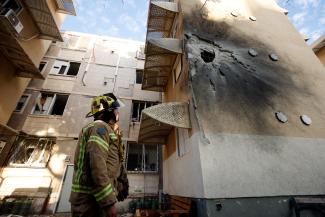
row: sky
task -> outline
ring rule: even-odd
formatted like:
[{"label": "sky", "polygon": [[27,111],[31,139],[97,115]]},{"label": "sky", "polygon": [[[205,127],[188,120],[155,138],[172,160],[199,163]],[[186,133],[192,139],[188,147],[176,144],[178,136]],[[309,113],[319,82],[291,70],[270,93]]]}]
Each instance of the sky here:
[{"label": "sky", "polygon": [[[147,18],[148,4],[148,0],[74,0],[75,8],[76,6],[77,16],[68,16],[62,25],[61,30],[66,31],[72,31],[123,38],[141,41],[145,41]],[[278,0],[279,5],[289,11],[289,18],[298,31],[310,38],[308,43],[310,44],[322,35],[325,34],[325,0]]]},{"label": "sky", "polygon": [[289,19],[300,33],[307,36],[310,40],[309,39],[309,44],[313,42],[321,36],[325,34],[325,0],[278,0],[279,5],[284,8],[286,8],[289,12]]}]

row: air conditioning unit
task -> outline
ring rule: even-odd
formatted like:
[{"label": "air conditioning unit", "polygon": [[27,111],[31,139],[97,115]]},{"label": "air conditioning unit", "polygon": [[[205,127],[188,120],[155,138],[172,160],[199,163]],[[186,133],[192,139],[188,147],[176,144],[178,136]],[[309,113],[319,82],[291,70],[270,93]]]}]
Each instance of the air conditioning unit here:
[{"label": "air conditioning unit", "polygon": [[22,31],[23,27],[23,26],[16,14],[12,9],[4,8],[1,12],[1,16],[2,16],[8,21],[10,26],[19,34]]}]

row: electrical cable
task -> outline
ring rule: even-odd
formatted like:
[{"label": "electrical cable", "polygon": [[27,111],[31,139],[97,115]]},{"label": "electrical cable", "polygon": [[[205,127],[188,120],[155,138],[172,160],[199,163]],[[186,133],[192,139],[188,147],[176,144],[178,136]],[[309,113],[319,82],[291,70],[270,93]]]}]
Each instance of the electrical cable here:
[{"label": "electrical cable", "polygon": [[206,4],[208,0],[206,0],[202,6],[200,10],[201,11]]}]

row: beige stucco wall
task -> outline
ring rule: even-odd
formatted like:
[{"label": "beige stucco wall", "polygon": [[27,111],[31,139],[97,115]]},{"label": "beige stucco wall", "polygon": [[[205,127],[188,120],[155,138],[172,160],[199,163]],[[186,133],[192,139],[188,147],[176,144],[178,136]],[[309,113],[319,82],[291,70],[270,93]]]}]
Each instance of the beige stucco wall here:
[{"label": "beige stucco wall", "polygon": [[[186,15],[186,31],[189,35],[186,45],[191,64],[192,83],[197,106],[196,118],[201,126],[200,132],[204,135],[199,138],[199,150],[205,198],[221,198],[258,197],[288,195],[320,195],[325,194],[324,178],[325,174],[320,165],[325,163],[324,157],[320,154],[324,152],[325,123],[323,119],[325,104],[324,88],[325,80],[324,68],[297,31],[273,0],[249,0],[208,1],[200,13],[204,1],[184,0],[182,5]],[[217,57],[210,63],[204,62],[200,56],[201,49],[213,50]],[[279,123],[275,117],[275,111],[283,111],[289,119],[286,124]],[[301,114],[307,114],[314,122],[309,126],[305,126],[300,120]],[[247,53],[251,47],[260,53],[254,58]],[[271,61],[268,56],[274,52],[280,59],[276,62]],[[231,15],[232,10],[238,13],[237,18]],[[257,18],[253,23],[248,16],[253,16]]]},{"label": "beige stucco wall", "polygon": [[1,53],[0,55],[0,62],[1,66],[0,75],[0,124],[6,125],[8,120],[9,120],[11,114],[15,108],[16,105],[18,101],[25,89],[28,83],[29,79],[16,77],[14,73],[15,71],[14,67]]},{"label": "beige stucco wall", "polygon": [[[323,68],[315,56],[289,21],[284,12],[273,0],[232,0],[222,1],[182,0],[182,7],[185,17],[187,39],[195,37],[194,48],[186,47],[186,57],[194,58],[195,66],[201,66],[197,70],[190,68],[191,78],[182,76],[175,85],[171,74],[163,98],[163,102],[180,101],[190,101],[190,115],[192,128],[189,132],[189,137],[185,144],[190,150],[183,156],[178,158],[175,131],[171,131],[163,151],[164,191],[168,194],[200,198],[266,197],[267,196],[324,194],[324,173],[321,166],[325,159],[320,153],[324,152],[325,123],[323,120],[325,104],[324,89],[325,77]],[[272,69],[268,74],[272,79],[274,72],[283,72],[276,82],[266,78],[265,84],[275,85],[284,82],[283,89],[279,88],[279,94],[272,97],[266,108],[259,107],[257,100],[248,105],[242,102],[243,98],[255,99],[255,96],[267,96],[267,90],[259,89],[251,91],[252,95],[245,95],[247,88],[240,85],[242,81],[230,82],[239,77],[244,68],[249,69],[259,80],[261,71]],[[214,50],[217,58],[211,63],[204,63],[200,56],[202,49]],[[285,112],[290,122],[281,125],[273,115],[278,110]],[[225,75],[221,76],[219,70],[220,65],[225,63],[229,65],[242,65],[234,71],[227,70]],[[307,114],[314,120],[311,126],[304,126],[298,118],[303,114]],[[193,96],[189,85],[200,79],[205,80],[196,88]],[[255,48],[259,54],[254,61],[248,54],[248,48]],[[280,58],[278,62],[272,62],[267,56],[275,52]],[[236,18],[231,15],[232,10],[240,14]],[[255,16],[258,21],[252,22],[248,16]],[[252,88],[258,88],[258,83],[251,83]],[[229,55],[229,59],[222,59],[224,55]],[[257,61],[262,61],[261,66]],[[184,62],[192,61],[188,59]]]},{"label": "beige stucco wall", "polygon": [[322,48],[317,52],[315,53],[316,55],[325,67],[325,47],[324,47]]}]

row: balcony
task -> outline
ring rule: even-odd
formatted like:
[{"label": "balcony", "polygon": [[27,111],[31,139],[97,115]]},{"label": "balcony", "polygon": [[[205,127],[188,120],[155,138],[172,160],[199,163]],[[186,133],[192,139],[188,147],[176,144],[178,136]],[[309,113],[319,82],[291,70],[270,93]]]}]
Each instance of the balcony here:
[{"label": "balcony", "polygon": [[177,3],[172,2],[158,1],[151,1],[150,4],[148,18],[148,22],[147,39],[154,38],[164,38],[169,37],[176,16],[179,11],[179,7]]},{"label": "balcony", "polygon": [[183,47],[181,39],[169,38],[171,34],[177,14],[179,11],[179,5],[173,2],[159,1],[151,1],[150,4],[148,19],[148,25],[146,49],[145,48],[146,57],[143,76],[142,89],[145,90],[163,92],[166,86],[170,75],[175,63],[177,56],[183,52]]},{"label": "balcony", "polygon": [[48,4],[48,1],[44,0],[25,0],[24,2],[27,10],[28,10],[33,19],[33,20],[39,31],[40,36],[39,37],[43,39],[59,41],[63,41],[60,32],[56,23],[54,19],[51,11]]},{"label": "balcony", "polygon": [[160,39],[149,39],[147,42],[147,49],[146,58],[143,76],[142,87],[143,90],[146,90],[162,92],[164,91],[170,76],[176,60],[178,54],[182,54],[183,50],[182,40],[177,39],[164,38]]},{"label": "balcony", "polygon": [[173,127],[189,129],[191,128],[190,120],[189,115],[188,103],[178,102],[173,102],[171,103],[165,103],[154,106],[148,108],[143,110],[142,113],[140,129],[138,143],[149,144],[166,144],[166,140],[169,134]]},{"label": "balcony", "polygon": [[3,17],[2,19],[1,17],[0,24],[0,50],[3,55],[13,64],[15,68],[15,72],[17,76],[22,77],[33,78],[37,78],[44,79],[39,70],[34,64],[23,48],[21,46],[17,39],[13,37],[12,32],[8,26],[7,27],[6,22]]},{"label": "balcony", "polygon": [[73,2],[72,0],[56,0],[57,10],[62,13],[66,13],[67,14],[76,16],[76,13]]}]

